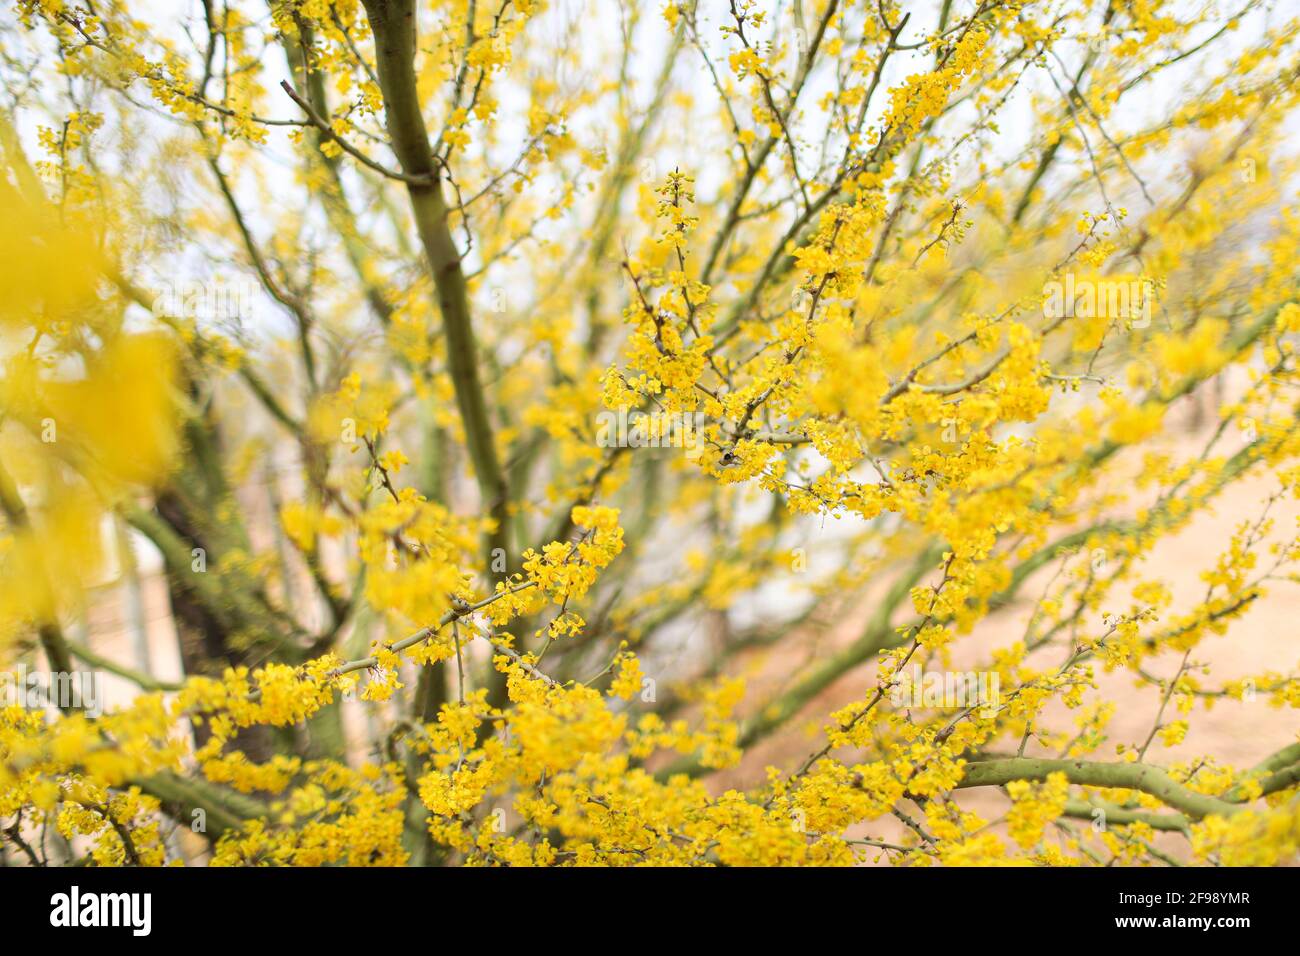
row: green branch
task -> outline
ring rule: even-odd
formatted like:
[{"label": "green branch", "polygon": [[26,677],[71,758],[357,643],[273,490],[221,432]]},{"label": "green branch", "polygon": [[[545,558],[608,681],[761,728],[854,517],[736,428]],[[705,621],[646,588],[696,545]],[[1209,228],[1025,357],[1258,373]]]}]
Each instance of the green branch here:
[{"label": "green branch", "polygon": [[67,647],[71,655],[96,668],[116,675],[132,682],[146,691],[163,691],[172,692],[180,690],[184,686],[180,683],[163,681],[142,672],[116,662],[84,645],[69,641]]},{"label": "green branch", "polygon": [[1104,825],[1126,825],[1140,823],[1160,831],[1187,832],[1190,822],[1184,815],[1176,813],[1160,813],[1132,809],[1101,801],[1093,802],[1078,800],[1068,800],[1062,815],[1078,819],[1093,820],[1098,809],[1102,812]]},{"label": "green branch", "polygon": [[141,789],[159,800],[166,811],[181,823],[193,825],[195,810],[202,811],[203,826],[202,833],[214,842],[226,833],[241,828],[247,820],[267,817],[269,810],[254,798],[199,780],[183,777],[173,772],[165,771],[136,782]]},{"label": "green branch", "polygon": [[498,456],[478,369],[477,349],[468,300],[466,280],[448,222],[449,211],[420,106],[414,62],[417,35],[414,0],[365,0],[364,4],[374,37],[377,73],[385,105],[387,127],[392,147],[405,174],[417,180],[406,182],[411,208],[435,286],[446,337],[447,359],[470,458],[485,507],[496,524],[487,541],[488,569],[495,550],[509,557],[508,493],[506,477]]},{"label": "green branch", "polygon": [[1213,815],[1227,816],[1240,812],[1244,808],[1219,798],[1195,792],[1177,782],[1164,771],[1151,765],[1134,763],[1099,763],[1076,760],[1062,760],[1015,757],[968,763],[963,779],[955,789],[963,789],[986,786],[1003,786],[1015,780],[1044,781],[1051,773],[1064,773],[1070,783],[1087,786],[1137,790],[1156,797],[1169,806],[1198,818]]}]

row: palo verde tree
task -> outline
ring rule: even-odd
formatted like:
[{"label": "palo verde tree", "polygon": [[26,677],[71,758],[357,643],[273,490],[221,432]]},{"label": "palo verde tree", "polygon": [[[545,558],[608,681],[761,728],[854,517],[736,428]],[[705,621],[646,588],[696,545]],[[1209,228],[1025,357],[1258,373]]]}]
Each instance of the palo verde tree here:
[{"label": "palo verde tree", "polygon": [[[1300,846],[1300,739],[1261,741],[1259,761],[1238,767],[1196,739],[1209,707],[1300,707],[1294,660],[1246,677],[1216,678],[1201,657],[1215,641],[1252,642],[1251,606],[1295,585],[1300,459],[1294,117],[1300,90],[1300,22],[1270,0],[211,0],[161,5],[112,0],[18,0],[2,15],[0,229],[0,664],[63,675],[88,669],[130,680],[137,693],[102,712],[74,699],[0,706],[0,844],[10,862],[156,865],[191,857],[217,864],[744,865],[1178,862],[1276,864]],[[178,682],[96,646],[85,612],[138,554],[157,559],[184,675]],[[1251,515],[1214,553],[1191,554],[1198,591],[1177,594],[1149,554],[1212,507],[1245,495]],[[744,756],[812,724],[818,733],[765,772]],[[915,674],[978,674],[978,700],[961,681],[921,687]],[[1137,737],[1111,730],[1117,705],[1147,716]],[[1100,688],[1113,671],[1133,689],[1120,702]]]}]

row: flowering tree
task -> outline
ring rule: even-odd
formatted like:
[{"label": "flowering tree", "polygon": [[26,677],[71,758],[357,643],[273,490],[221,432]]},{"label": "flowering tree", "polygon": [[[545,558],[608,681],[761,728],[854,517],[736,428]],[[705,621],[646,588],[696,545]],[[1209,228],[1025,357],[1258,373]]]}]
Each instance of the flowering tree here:
[{"label": "flowering tree", "polygon": [[[86,667],[130,680],[139,693],[102,713],[75,699],[0,708],[0,840],[11,861],[157,865],[196,853],[213,864],[705,864],[1281,862],[1300,846],[1300,740],[1282,735],[1249,767],[1197,747],[1198,715],[1242,701],[1300,707],[1294,662],[1242,679],[1217,679],[1199,657],[1209,642],[1257,638],[1243,613],[1296,580],[1297,539],[1271,517],[1299,497],[1295,165],[1286,127],[1300,96],[1300,23],[1266,0],[1017,0],[543,3],[538,0],[212,0],[161,8],[115,0],[19,0],[3,21],[0,445],[0,661],[71,675]],[[185,677],[177,684],[96,651],[76,623],[124,537],[160,554]],[[1247,480],[1265,496],[1218,554],[1192,555],[1203,587],[1181,600],[1146,557]],[[802,756],[723,791],[716,772],[809,720],[821,729]],[[1105,672],[1126,673],[1149,732],[1132,739],[1107,731],[1118,702],[1098,687]],[[1170,421],[1209,397],[1217,417],[1188,439]],[[784,673],[747,692],[743,675],[782,652]],[[857,678],[850,703],[827,695]]]}]

